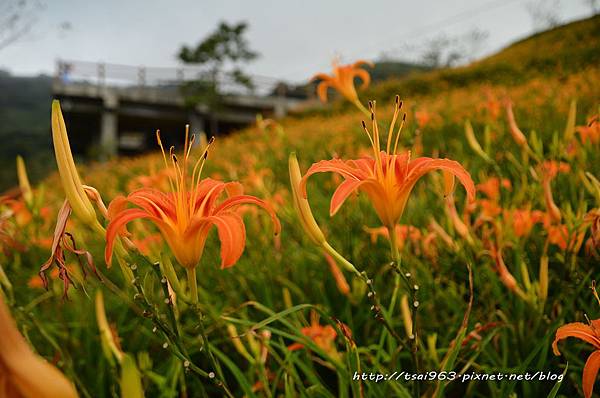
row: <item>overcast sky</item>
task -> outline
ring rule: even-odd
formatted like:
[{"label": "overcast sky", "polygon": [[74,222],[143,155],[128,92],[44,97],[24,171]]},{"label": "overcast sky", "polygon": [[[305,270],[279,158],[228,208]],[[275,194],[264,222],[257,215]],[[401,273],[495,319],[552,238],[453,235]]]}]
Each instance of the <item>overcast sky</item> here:
[{"label": "overcast sky", "polygon": [[[334,56],[341,56],[343,61],[352,61],[358,58],[375,59],[384,54],[391,58],[418,60],[427,41],[444,34],[456,38],[476,28],[488,34],[478,55],[494,52],[515,40],[534,32],[534,24],[527,6],[533,0],[425,0],[415,1],[393,0],[298,0],[294,1],[274,0],[185,0],[171,1],[115,0],[93,1],[69,0],[39,0],[46,5],[38,11],[37,23],[25,37],[0,51],[0,69],[7,69],[14,74],[53,73],[56,59],[79,60],[150,66],[175,66],[177,49],[184,44],[193,45],[215,28],[219,21],[236,22],[243,20],[250,24],[247,38],[252,48],[262,56],[246,68],[248,72],[272,77],[301,81],[320,71],[327,71]],[[562,22],[570,21],[591,15],[591,11],[585,0],[546,0]],[[63,22],[69,22],[70,29],[60,29]]]}]

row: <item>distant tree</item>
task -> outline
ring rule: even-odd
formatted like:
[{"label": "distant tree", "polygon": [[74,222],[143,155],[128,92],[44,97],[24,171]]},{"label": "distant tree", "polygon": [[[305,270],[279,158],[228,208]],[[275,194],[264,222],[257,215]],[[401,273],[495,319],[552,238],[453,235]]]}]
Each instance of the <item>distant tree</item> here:
[{"label": "distant tree", "polygon": [[592,15],[594,15],[600,11],[600,1],[598,0],[583,0],[583,3],[590,7],[590,12],[591,10]]},{"label": "distant tree", "polygon": [[[198,80],[184,84],[182,89],[188,103],[192,105],[203,103],[214,107],[220,103],[223,92],[223,84],[232,83],[251,89],[254,87],[251,78],[241,70],[241,65],[257,58],[258,54],[250,49],[249,44],[244,36],[248,26],[245,22],[230,25],[225,22],[221,22],[215,31],[210,34],[194,47],[183,46],[178,53],[178,58],[186,64],[199,65],[205,67],[205,72],[200,74]],[[225,67],[230,67],[231,69],[227,76],[223,76]]]},{"label": "distant tree", "polygon": [[448,48],[452,43],[451,39],[450,39],[444,35],[442,35],[430,40],[429,40],[427,44],[424,52],[422,56],[422,62],[426,65],[430,67],[435,68],[439,67],[446,66],[447,62],[445,59],[445,54]]},{"label": "distant tree", "polygon": [[466,60],[470,62],[471,61],[475,60],[476,57],[480,56],[481,51],[485,47],[485,43],[489,36],[489,32],[487,31],[475,28],[463,35],[463,42],[466,48]]},{"label": "distant tree", "polygon": [[483,45],[488,36],[488,32],[475,28],[464,34],[450,37],[443,34],[432,39],[425,43],[425,49],[421,57],[421,62],[427,66],[433,68],[454,66],[474,60],[480,52]]},{"label": "distant tree", "polygon": [[26,35],[34,25],[37,19],[39,10],[42,6],[41,2],[28,0],[0,0],[0,50],[1,50],[14,43]]},{"label": "distant tree", "polygon": [[533,27],[536,32],[546,30],[557,26],[561,24],[560,15],[559,17],[560,0],[531,0],[526,3],[526,8],[532,20]]}]

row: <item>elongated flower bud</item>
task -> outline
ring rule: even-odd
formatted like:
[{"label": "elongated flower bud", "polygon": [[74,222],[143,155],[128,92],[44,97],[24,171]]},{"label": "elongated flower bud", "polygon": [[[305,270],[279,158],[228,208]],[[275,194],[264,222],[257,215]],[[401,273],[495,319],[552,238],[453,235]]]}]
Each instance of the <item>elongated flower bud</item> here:
[{"label": "elongated flower bud", "polygon": [[476,137],[472,125],[468,119],[465,124],[465,135],[468,143],[471,148],[481,157],[489,163],[491,159],[485,152],[482,148]]},{"label": "elongated flower bud", "polygon": [[413,328],[412,318],[409,303],[408,297],[405,293],[402,297],[400,301],[400,305],[403,322],[406,334],[408,338],[412,338],[413,334],[412,330]]},{"label": "elongated flower bud", "polygon": [[[98,327],[100,332],[100,337],[103,347],[107,350],[106,355],[113,354],[119,363],[123,360],[124,354],[118,346],[115,340],[106,317],[105,309],[102,291],[98,290],[96,294],[95,301],[96,318]],[[110,357],[106,359],[110,359]]]},{"label": "elongated flower bud", "polygon": [[428,354],[434,361],[434,363],[439,364],[439,359],[436,346],[437,340],[437,334],[434,333],[427,336],[427,344]]},{"label": "elongated flower bud", "polygon": [[141,380],[141,376],[136,364],[135,360],[130,354],[126,354],[121,364],[121,373],[120,384],[122,397],[143,398],[144,396],[143,388]]},{"label": "elongated flower bud", "polygon": [[470,243],[472,243],[472,238],[469,232],[469,228],[463,221],[458,214],[454,201],[453,195],[448,195],[446,198],[446,205],[447,213],[453,225],[455,230],[461,237],[465,239]]},{"label": "elongated flower bud", "polygon": [[5,272],[3,268],[0,264],[0,288],[4,288],[8,291],[12,291],[12,285]]},{"label": "elongated flower bud", "polygon": [[66,128],[59,101],[55,99],[52,103],[52,137],[58,169],[63,188],[67,198],[76,216],[89,226],[97,227],[98,223],[95,211],[85,192],[76,168],[70,147]]},{"label": "elongated flower bud", "polygon": [[529,291],[531,287],[531,281],[526,263],[521,261],[520,265],[521,275],[523,283],[524,286],[526,291]]},{"label": "elongated flower bud", "polygon": [[545,177],[543,180],[542,185],[544,193],[544,196],[548,213],[554,222],[560,222],[562,217],[561,212],[559,208],[554,201],[551,186],[551,182],[550,178]]},{"label": "elongated flower bud", "polygon": [[316,222],[312,213],[308,200],[300,193],[300,184],[302,177],[296,155],[292,152],[289,157],[289,170],[294,206],[299,217],[302,226],[309,237],[316,245],[320,247],[342,265],[345,269],[358,275],[359,273],[352,263],[347,260],[332,247],[327,241],[323,233]]},{"label": "elongated flower bud", "polygon": [[499,276],[500,281],[510,290],[517,294],[521,299],[526,299],[526,295],[519,286],[516,280],[507,267],[505,263],[500,250],[497,249],[493,251],[493,255],[496,266],[496,270]]},{"label": "elongated flower bud", "polygon": [[19,184],[20,189],[24,199],[27,204],[31,206],[33,199],[33,195],[30,183],[28,177],[25,165],[23,158],[19,155],[16,160],[17,168],[17,173]]},{"label": "elongated flower bud", "polygon": [[293,201],[302,226],[310,239],[317,245],[322,246],[326,241],[324,236],[321,230],[317,224],[312,213],[308,200],[300,194],[300,188],[299,188],[302,177],[297,159],[295,153],[291,153],[289,157],[289,170]]},{"label": "elongated flower bud", "polygon": [[570,104],[569,112],[566,124],[564,134],[564,139],[567,144],[572,141],[574,137],[575,132],[576,118],[577,102],[574,98]]},{"label": "elongated flower bud", "polygon": [[519,128],[516,123],[513,112],[512,107],[512,103],[508,102],[506,106],[507,117],[509,125],[509,130],[511,135],[515,141],[519,146],[527,146],[527,139],[523,133]]},{"label": "elongated flower bud", "polygon": [[235,349],[251,363],[253,363],[254,359],[247,350],[243,344],[236,328],[233,324],[227,324],[227,331],[230,337],[232,343]]},{"label": "elongated flower bud", "polygon": [[540,262],[539,277],[539,297],[542,301],[546,300],[548,292],[548,270],[549,258],[545,253],[541,258]]}]

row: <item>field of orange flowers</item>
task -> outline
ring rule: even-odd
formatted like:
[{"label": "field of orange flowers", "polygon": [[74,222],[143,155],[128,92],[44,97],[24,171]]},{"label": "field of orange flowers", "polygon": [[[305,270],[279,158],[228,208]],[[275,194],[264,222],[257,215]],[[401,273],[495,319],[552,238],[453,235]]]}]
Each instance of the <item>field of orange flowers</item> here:
[{"label": "field of orange flowers", "polygon": [[19,187],[0,198],[0,397],[198,397],[202,396],[257,397],[416,397],[591,396],[600,366],[600,302],[594,281],[600,260],[600,68],[587,67],[562,78],[541,75],[513,85],[478,83],[410,97],[388,97],[389,84],[373,88],[366,99],[354,80],[369,84],[368,64],[335,65],[332,74],[319,74],[318,94],[324,101],[335,92],[347,102],[280,121],[257,117],[256,126],[226,138],[209,139],[182,126],[183,148],[165,148],[157,131],[156,154],[83,166],[74,162],[59,102],[52,103],[51,125],[58,172],[33,189],[28,182],[25,161],[17,158]]}]

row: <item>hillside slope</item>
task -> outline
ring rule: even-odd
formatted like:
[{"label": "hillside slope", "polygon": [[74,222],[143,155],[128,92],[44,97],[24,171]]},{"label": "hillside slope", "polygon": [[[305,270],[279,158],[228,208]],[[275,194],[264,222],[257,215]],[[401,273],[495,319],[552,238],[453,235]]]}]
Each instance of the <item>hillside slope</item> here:
[{"label": "hillside slope", "polygon": [[0,121],[0,138],[3,144],[0,148],[0,192],[16,184],[15,163],[15,154],[20,154],[27,160],[32,180],[36,181],[47,175],[49,166],[55,166],[52,158],[51,143],[49,132],[49,116],[52,93],[51,88],[52,78],[48,76],[26,77],[19,77],[13,76],[0,70]]},{"label": "hillside slope", "polygon": [[464,86],[475,83],[503,84],[508,86],[517,85],[533,78],[542,76],[562,78],[587,68],[600,66],[600,14],[590,18],[570,23],[532,36],[514,43],[496,54],[464,67],[438,70],[432,72],[413,75],[406,79],[393,79],[373,87],[369,93],[375,97],[388,96],[400,92],[412,95],[433,93],[439,90]]}]

